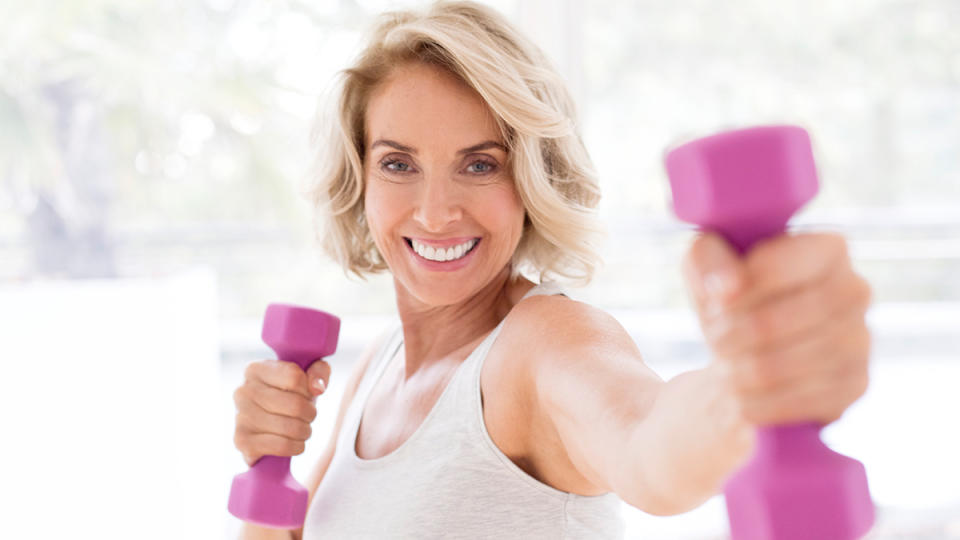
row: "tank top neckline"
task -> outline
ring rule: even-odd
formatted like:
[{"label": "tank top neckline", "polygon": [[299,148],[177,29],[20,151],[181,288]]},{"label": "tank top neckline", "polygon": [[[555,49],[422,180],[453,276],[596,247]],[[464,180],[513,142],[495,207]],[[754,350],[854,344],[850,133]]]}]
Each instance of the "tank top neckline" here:
[{"label": "tank top neckline", "polygon": [[[402,325],[398,325],[381,351],[374,373],[370,374],[369,384],[362,395],[355,421],[351,423],[352,437],[349,452],[350,461],[359,467],[368,468],[383,466],[401,457],[407,449],[415,444],[415,439],[425,430],[428,423],[436,413],[458,379],[464,373],[466,365],[470,364],[479,351],[488,351],[487,342],[496,339],[507,317],[503,318],[480,342],[457,367],[447,382],[443,390],[426,415],[411,435],[406,438],[397,448],[382,456],[368,459],[362,458],[357,454],[356,447],[359,436],[359,431],[370,397],[389,365],[393,363],[403,343]],[[517,303],[531,296],[543,294],[557,294],[560,290],[554,283],[542,283],[536,285],[524,294]],[[388,352],[389,356],[383,357]]]}]

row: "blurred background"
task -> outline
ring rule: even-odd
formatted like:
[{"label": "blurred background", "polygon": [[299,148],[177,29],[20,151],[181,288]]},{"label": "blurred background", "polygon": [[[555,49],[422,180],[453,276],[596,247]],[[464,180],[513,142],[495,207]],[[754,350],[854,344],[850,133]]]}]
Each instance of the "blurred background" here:
[{"label": "blurred background", "polygon": [[[48,1],[0,0],[0,412],[2,416],[5,508],[0,538],[235,538],[240,524],[225,511],[230,479],[247,468],[232,443],[233,394],[247,362],[274,356],[259,340],[260,320],[268,302],[283,301],[319,307],[343,317],[343,332],[332,379],[305,455],[293,459],[293,472],[303,480],[327,438],[350,365],[365,342],[391,322],[395,311],[390,277],[350,280],[318,250],[308,202],[300,195],[310,181],[309,130],[335,74],[358,52],[362,32],[381,10],[422,4],[379,0],[194,1],[116,0]],[[856,266],[875,287],[875,303],[869,315],[875,338],[871,388],[844,418],[823,432],[828,444],[865,462],[879,515],[873,538],[960,539],[960,395],[960,90],[960,3],[953,0],[643,0],[499,0],[489,2],[540,44],[563,73],[579,104],[583,134],[600,174],[604,196],[600,211],[608,227],[604,267],[592,284],[570,294],[614,313],[638,342],[649,364],[665,379],[709,361],[678,270],[692,232],[671,217],[661,155],[671,144],[724,129],[766,123],[799,123],[811,132],[823,187],[819,196],[794,220],[798,229],[839,231],[848,236]],[[719,496],[686,515],[657,519],[624,505],[629,538],[727,538],[723,500]]]}]

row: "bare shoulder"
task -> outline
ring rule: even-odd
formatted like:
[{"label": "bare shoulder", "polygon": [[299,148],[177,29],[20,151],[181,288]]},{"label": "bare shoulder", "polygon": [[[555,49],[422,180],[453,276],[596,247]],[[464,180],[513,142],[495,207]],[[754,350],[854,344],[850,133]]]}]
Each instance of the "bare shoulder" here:
[{"label": "bare shoulder", "polygon": [[504,350],[510,353],[515,390],[530,397],[536,402],[531,404],[549,416],[556,407],[555,399],[566,399],[564,392],[574,381],[578,388],[599,394],[616,381],[635,380],[640,377],[650,380],[658,379],[643,362],[641,352],[627,331],[613,316],[601,309],[560,295],[543,295],[528,298],[517,304],[511,312],[502,334]]},{"label": "bare shoulder", "polygon": [[642,362],[638,348],[625,330],[614,317],[599,308],[561,296],[540,295],[527,298],[517,303],[510,312],[485,366],[481,385],[496,391],[484,411],[491,437],[517,464],[540,481],[562,491],[584,495],[597,495],[611,490],[590,467],[587,446],[602,438],[589,424],[599,418],[609,417],[608,411],[641,395],[651,396],[660,380]]},{"label": "bare shoulder", "polygon": [[510,313],[500,338],[514,350],[521,350],[527,353],[525,357],[536,361],[547,362],[584,357],[583,352],[595,349],[624,348],[639,356],[639,350],[622,325],[610,314],[594,306],[559,295],[541,295],[528,298],[518,303]]}]

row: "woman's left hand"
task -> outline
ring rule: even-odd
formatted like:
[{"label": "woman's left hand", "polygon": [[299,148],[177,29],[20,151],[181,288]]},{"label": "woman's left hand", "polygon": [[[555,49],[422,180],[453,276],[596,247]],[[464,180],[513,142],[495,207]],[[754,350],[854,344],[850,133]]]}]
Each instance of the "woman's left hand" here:
[{"label": "woman's left hand", "polygon": [[684,273],[696,304],[702,328],[724,386],[731,394],[746,422],[762,425],[815,421],[825,425],[839,419],[845,410],[865,393],[867,387],[870,334],[864,319],[871,295],[869,284],[853,270],[845,239],[837,234],[811,234],[781,235],[759,243],[741,259],[719,235],[707,234],[697,237],[684,262]]}]

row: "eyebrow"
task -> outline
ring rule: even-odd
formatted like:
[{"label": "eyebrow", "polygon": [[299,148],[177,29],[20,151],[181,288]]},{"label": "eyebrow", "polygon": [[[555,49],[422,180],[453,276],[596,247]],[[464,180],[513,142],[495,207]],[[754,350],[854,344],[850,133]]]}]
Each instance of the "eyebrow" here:
[{"label": "eyebrow", "polygon": [[[457,152],[458,156],[492,148],[498,148],[505,152],[509,152],[503,144],[492,140],[488,140],[472,146],[461,149]],[[416,155],[418,150],[411,147],[389,139],[379,139],[370,145],[371,150],[379,146],[389,146],[401,151]]]}]

